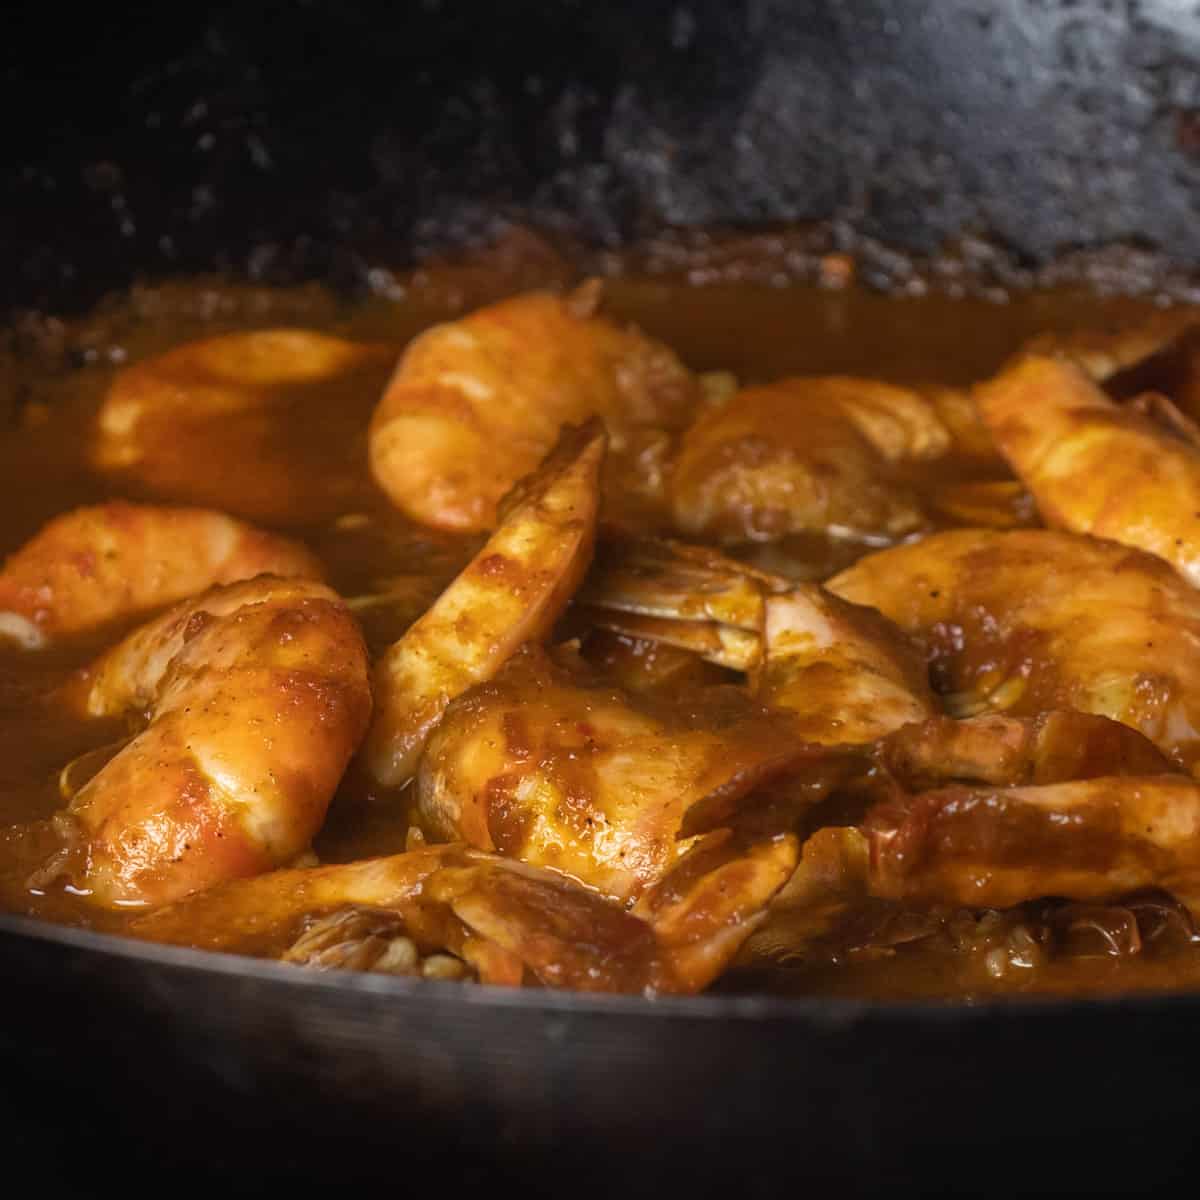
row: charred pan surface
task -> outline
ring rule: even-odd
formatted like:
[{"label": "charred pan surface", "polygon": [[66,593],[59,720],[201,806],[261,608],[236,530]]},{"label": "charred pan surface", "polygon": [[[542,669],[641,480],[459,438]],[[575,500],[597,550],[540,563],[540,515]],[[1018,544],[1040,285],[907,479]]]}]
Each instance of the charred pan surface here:
[{"label": "charred pan surface", "polygon": [[[258,6],[139,19],[136,29],[118,29],[98,14],[64,23],[31,19],[9,33],[8,107],[40,116],[13,137],[3,178],[8,218],[0,234],[6,303],[83,305],[138,272],[165,273],[225,266],[265,278],[331,277],[362,283],[378,262],[493,237],[497,220],[512,215],[610,246],[671,227],[730,227],[831,219],[826,249],[868,239],[875,278],[902,285],[914,278],[908,255],[929,253],[967,229],[991,235],[1013,253],[985,257],[982,274],[1014,275],[1069,248],[1127,241],[1163,248],[1185,266],[1200,257],[1192,204],[1200,173],[1191,80],[1200,54],[1194,19],[1176,4],[1121,5],[1097,20],[1067,0],[1035,5],[942,4],[932,0],[867,0],[863,3],[694,0],[675,5],[578,6],[547,0],[514,7],[497,23],[447,4],[340,6],[323,0],[273,20]],[[1096,272],[1131,287],[1163,274],[1162,264],[1137,255]],[[982,265],[972,250],[950,274],[968,277]],[[314,82],[311,45],[322,46]]]}]

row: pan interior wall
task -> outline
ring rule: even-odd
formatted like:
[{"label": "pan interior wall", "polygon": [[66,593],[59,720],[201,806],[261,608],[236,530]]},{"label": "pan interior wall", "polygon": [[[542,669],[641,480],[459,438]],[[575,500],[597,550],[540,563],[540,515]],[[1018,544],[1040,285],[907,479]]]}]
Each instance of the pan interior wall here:
[{"label": "pan interior wall", "polygon": [[1040,262],[1067,248],[1131,240],[1158,247],[1184,265],[1200,260],[1200,226],[1191,218],[1200,165],[1200,20],[1169,0],[1119,5],[946,0],[682,0],[679,4],[517,0],[498,9],[433,0],[406,5],[313,3],[227,5],[174,12],[141,5],[58,19],[25,14],[0,51],[0,89],[13,122],[0,176],[7,212],[0,234],[0,303],[78,308],[132,277],[224,268],[275,281],[317,276],[352,284],[375,262],[400,260],[429,247],[487,239],[504,216],[614,244],[672,227],[753,226],[824,219],[905,250],[929,251],[966,231],[992,236],[1022,259]]}]

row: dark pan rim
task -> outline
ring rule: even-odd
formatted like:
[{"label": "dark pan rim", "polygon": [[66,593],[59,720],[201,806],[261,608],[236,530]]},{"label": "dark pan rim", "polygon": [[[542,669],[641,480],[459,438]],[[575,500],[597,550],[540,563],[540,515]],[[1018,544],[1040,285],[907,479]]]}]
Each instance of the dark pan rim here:
[{"label": "dark pan rim", "polygon": [[1081,1014],[1148,1017],[1173,1014],[1195,1008],[1200,998],[1195,992],[1156,991],[1081,997],[1058,997],[1042,995],[990,997],[965,1003],[934,998],[896,1001],[834,996],[711,995],[648,997],[533,988],[478,987],[363,972],[307,970],[268,959],[147,942],[130,937],[59,925],[37,918],[0,914],[0,938],[34,941],[171,970],[327,992],[433,1003],[448,1012],[482,1009],[540,1011],[548,1015],[638,1017],[648,1020],[786,1021],[821,1029],[843,1029],[867,1022],[901,1023],[907,1026],[1056,1018]]}]

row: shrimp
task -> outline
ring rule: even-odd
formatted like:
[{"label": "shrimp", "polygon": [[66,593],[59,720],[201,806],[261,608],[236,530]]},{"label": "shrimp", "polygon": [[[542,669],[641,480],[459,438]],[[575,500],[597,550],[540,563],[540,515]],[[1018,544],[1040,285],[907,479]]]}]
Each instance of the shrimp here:
[{"label": "shrimp", "polygon": [[1003,908],[1050,896],[1080,901],[1108,901],[1145,888],[1163,888],[1200,915],[1200,784],[1183,776],[1151,775],[1098,778],[1011,788],[952,786],[879,805],[869,813],[863,828],[870,844],[869,891],[877,897],[912,902]]},{"label": "shrimp", "polygon": [[721,665],[748,672],[753,693],[760,702],[788,712],[794,737],[825,745],[868,743],[909,722],[921,721],[937,711],[922,658],[901,632],[873,610],[847,602],[815,584],[791,585],[787,580],[754,570],[714,552],[677,543],[635,542],[607,546],[599,569],[584,591],[589,619],[604,628],[689,649]]},{"label": "shrimp", "polygon": [[797,740],[788,722],[754,704],[738,688],[716,687],[675,702],[624,693],[561,653],[557,662],[538,647],[525,647],[489,682],[476,686],[452,703],[429,740],[416,780],[416,818],[424,833],[438,841],[459,841],[535,865],[563,870],[620,902],[635,900],[665,875],[689,849],[688,811],[703,801],[719,803],[723,818],[755,787],[789,769],[807,773],[814,799],[828,789],[825,757]]},{"label": "shrimp", "polygon": [[412,777],[426,740],[453,698],[494,674],[522,643],[546,635],[574,593],[591,561],[599,500],[599,475],[606,447],[606,433],[595,418],[580,428],[567,430],[540,468],[513,488],[502,507],[500,524],[483,548],[418,621],[387,650],[374,669],[375,720],[364,751],[367,770],[378,783],[399,788]]},{"label": "shrimp", "polygon": [[1200,595],[1157,557],[1112,543],[1067,533],[1041,530],[953,530],[870,555],[826,583],[830,591],[854,603],[872,605],[926,648],[935,682],[951,715],[962,717],[994,712],[1030,716],[1056,709],[1074,709],[1110,718],[1139,730],[1175,762],[1195,772],[1200,761]]},{"label": "shrimp", "polygon": [[1167,411],[1167,425],[1153,420],[1144,404],[1116,405],[1076,364],[1063,359],[1027,356],[976,391],[979,407],[1000,449],[1031,492],[1044,519],[1051,526],[1110,539],[1149,551],[1170,563],[1193,585],[1200,585],[1200,434],[1160,396],[1154,403]]},{"label": "shrimp", "polygon": [[715,977],[761,920],[770,897],[785,881],[795,853],[789,839],[778,839],[747,855],[733,854],[726,838],[712,838],[681,872],[667,878],[638,911],[628,912],[563,875],[457,845],[436,846],[349,864],[277,871],[257,878],[230,883],[136,919],[130,932],[150,940],[268,956],[317,968],[345,968],[446,978],[472,972],[483,983],[516,986],[528,975],[548,987],[607,992],[698,992]]},{"label": "shrimp", "polygon": [[150,723],[80,788],[53,821],[65,847],[38,876],[39,885],[64,877],[93,903],[109,908],[161,904],[228,879],[264,871],[290,861],[307,849],[349,760],[365,732],[371,707],[366,650],[356,623],[336,593],[316,582],[261,576],[188,599],[132,633],[80,673],[63,695],[81,714],[95,718],[147,712]]},{"label": "shrimp", "polygon": [[760,661],[762,650],[762,628],[765,617],[764,597],[769,593],[786,591],[790,583],[780,576],[745,565],[708,548],[675,541],[652,539],[610,539],[601,545],[595,567],[580,593],[586,619],[599,627],[646,638],[695,652],[710,661],[735,670],[749,670]]},{"label": "shrimp", "polygon": [[212,587],[265,573],[319,579],[322,571],[316,557],[298,543],[267,533],[215,511],[130,504],[116,501],[75,510],[55,518],[6,561],[0,572],[0,634],[29,649],[38,649],[57,639],[96,630],[120,618],[136,617]]},{"label": "shrimp", "polygon": [[1018,353],[1017,359],[1029,356],[1055,357],[1071,361],[1092,380],[1101,384],[1116,383],[1123,373],[1133,371],[1171,348],[1200,324],[1200,317],[1194,309],[1178,308],[1160,312],[1134,325],[1116,330],[1084,328],[1066,334],[1054,333],[1043,334],[1030,340]]},{"label": "shrimp", "polygon": [[[216,505],[255,519],[287,521],[336,515],[367,495],[358,458],[371,407],[399,353],[394,346],[358,343],[303,329],[273,329],[229,334],[188,343],[118,371],[98,413],[91,450],[91,464],[128,491],[138,489],[157,498]],[[214,462],[245,464],[241,471],[213,471]]]},{"label": "shrimp", "polygon": [[739,392],[727,405],[700,417],[686,432],[672,467],[670,494],[674,524],[681,532],[727,543],[770,540],[788,534],[817,532],[845,538],[894,540],[927,524],[914,492],[897,478],[892,467],[899,462],[925,462],[941,456],[950,448],[951,436],[932,403],[918,392],[872,380],[836,377],[786,379]]},{"label": "shrimp", "polygon": [[[462,319],[431,328],[409,344],[372,418],[369,444],[371,468],[378,483],[402,512],[426,524],[448,530],[481,531],[495,527],[500,499],[518,479],[530,472],[552,447],[562,425],[600,415],[609,429],[615,465],[634,465],[670,432],[684,429],[700,400],[699,383],[666,346],[633,330],[623,329],[595,312],[599,291],[587,284],[568,298],[532,292],[481,309]],[[631,470],[623,484],[637,490],[639,471]]]}]

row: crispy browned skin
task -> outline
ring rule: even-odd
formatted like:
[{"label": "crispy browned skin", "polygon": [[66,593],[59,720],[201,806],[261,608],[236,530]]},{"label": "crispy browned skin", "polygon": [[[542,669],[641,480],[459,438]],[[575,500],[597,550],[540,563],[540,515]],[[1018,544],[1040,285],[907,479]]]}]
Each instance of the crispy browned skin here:
[{"label": "crispy browned skin", "polygon": [[[626,911],[564,876],[456,845],[441,846],[342,865],[281,871],[219,887],[139,919],[131,931],[147,939],[213,949],[279,956],[303,932],[305,920],[357,906],[393,914],[423,954],[446,949],[473,965],[483,983],[517,985],[526,971],[546,986],[609,992],[691,992],[707,986],[756,926],[770,898],[786,880],[796,861],[794,839],[778,838],[746,851],[718,835],[682,871],[668,878],[637,915]],[[352,941],[321,956],[320,962],[353,961]]]},{"label": "crispy browned skin", "polygon": [[209,588],[266,573],[317,579],[323,574],[318,560],[303,546],[212,510],[145,505],[115,501],[74,510],[53,519],[6,561],[0,573],[0,633],[34,649],[53,639],[98,628],[115,620],[137,617]]},{"label": "crispy browned skin", "polygon": [[700,417],[686,433],[673,466],[670,489],[674,522],[686,534],[723,542],[738,542],[812,531],[842,536],[898,537],[922,526],[925,520],[911,490],[892,476],[888,464],[933,459],[948,449],[951,438],[931,403],[917,392],[866,379],[819,377],[787,379],[739,392],[727,405]]},{"label": "crispy browned skin", "polygon": [[262,576],[187,600],[133,633],[80,675],[72,697],[86,715],[97,717],[148,712],[150,724],[76,793],[58,823],[68,851],[45,869],[46,878],[64,875],[94,903],[110,907],[164,903],[228,879],[264,871],[292,860],[310,845],[345,768],[366,729],[371,704],[366,653],[358,627],[337,594],[317,583]]},{"label": "crispy browned skin", "polygon": [[636,696],[552,662],[544,652],[529,646],[507,663],[492,681],[476,686],[452,704],[431,738],[417,778],[419,820],[430,837],[457,840],[530,863],[564,870],[619,901],[634,899],[662,879],[689,847],[681,837],[685,816],[697,803],[716,796],[728,811],[757,784],[815,757],[795,736],[787,717],[770,713],[733,688],[717,688],[667,701]]},{"label": "crispy browned skin", "polygon": [[597,418],[576,429],[567,429],[541,467],[517,485],[506,500],[499,526],[477,555],[422,616],[379,660],[373,674],[376,714],[365,751],[367,769],[382,785],[399,786],[411,779],[426,739],[453,698],[496,672],[523,642],[544,638],[569,602],[591,562],[599,499],[599,475],[606,448],[606,433]]},{"label": "crispy browned skin", "polygon": [[879,897],[912,902],[1003,908],[1046,896],[1086,901],[1107,901],[1149,886],[1169,890],[1196,912],[1200,880],[1200,786],[1184,776],[1107,777],[1046,785],[1003,789],[955,786],[879,805],[864,826],[871,843],[870,891]]},{"label": "crispy browned skin", "polygon": [[[92,464],[126,489],[159,498],[214,505],[255,519],[285,521],[334,515],[364,495],[358,443],[353,456],[341,451],[355,431],[361,429],[398,353],[394,346],[355,342],[310,330],[285,328],[233,333],[186,343],[118,371],[98,415],[91,447]],[[327,431],[324,438],[305,439],[292,433],[295,424]]]},{"label": "crispy browned skin", "polygon": [[1180,436],[1135,407],[1115,405],[1078,365],[1062,359],[1032,356],[1022,359],[976,391],[978,405],[1000,450],[1031,492],[1046,523],[1054,527],[1107,538],[1152,552],[1174,565],[1189,582],[1200,586],[1200,447],[1191,438]]},{"label": "crispy browned skin", "polygon": [[1194,770],[1200,759],[1200,594],[1159,558],[1130,548],[1069,533],[1038,530],[1005,531],[965,530],[936,534],[921,541],[871,555],[828,582],[829,589],[854,602],[873,605],[927,647],[935,677],[954,716],[1002,711],[1014,716],[1030,716],[1053,709],[1075,709],[1108,717],[1138,729],[1176,762]]},{"label": "crispy browned skin", "polygon": [[595,293],[586,291],[565,298],[547,293],[528,293],[481,309],[460,320],[436,326],[410,343],[370,423],[370,460],[375,479],[402,511],[423,523],[445,529],[481,531],[495,527],[499,501],[516,481],[534,469],[554,444],[561,427],[597,415],[604,419],[616,458],[635,457],[665,431],[684,429],[700,399],[696,380],[665,345],[595,314]]}]

